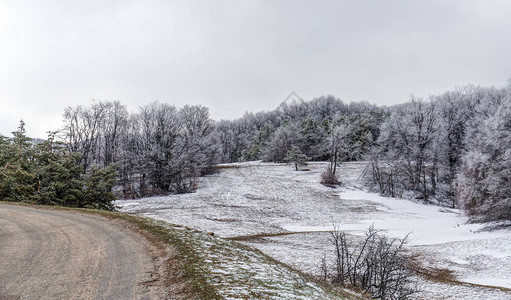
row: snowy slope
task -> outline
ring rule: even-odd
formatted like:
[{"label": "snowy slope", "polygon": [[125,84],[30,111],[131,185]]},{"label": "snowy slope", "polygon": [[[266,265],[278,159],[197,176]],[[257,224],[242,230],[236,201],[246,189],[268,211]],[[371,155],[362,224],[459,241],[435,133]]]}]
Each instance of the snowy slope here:
[{"label": "snowy slope", "polygon": [[467,284],[458,284],[424,281],[422,299],[511,299],[511,291],[473,285],[478,284],[511,288],[511,232],[507,230],[484,232],[481,225],[466,223],[467,219],[459,210],[428,206],[407,200],[381,197],[360,189],[360,178],[366,164],[362,163],[344,164],[340,170],[341,179],[346,184],[341,188],[333,189],[319,185],[319,176],[325,166],[324,162],[309,164],[310,171],[294,171],[291,166],[253,162],[225,165],[219,173],[202,179],[198,191],[192,194],[117,201],[122,211],[139,214],[211,232],[223,237],[244,237],[244,243],[257,248],[275,258],[309,273],[316,273],[322,256],[331,252],[327,231],[331,229],[334,222],[340,223],[342,228],[355,236],[363,234],[369,225],[373,224],[376,228],[385,230],[388,235],[401,238],[410,232],[408,249],[419,258],[425,267],[451,270],[456,280]]}]

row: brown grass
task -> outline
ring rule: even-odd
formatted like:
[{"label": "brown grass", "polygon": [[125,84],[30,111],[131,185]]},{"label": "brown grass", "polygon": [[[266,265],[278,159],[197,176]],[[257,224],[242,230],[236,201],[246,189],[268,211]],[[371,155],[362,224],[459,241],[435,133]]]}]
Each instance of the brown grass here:
[{"label": "brown grass", "polygon": [[328,231],[305,231],[297,232],[299,231],[295,232],[290,232],[270,233],[264,233],[252,235],[239,236],[226,238],[227,240],[236,241],[250,241],[257,240],[269,237],[274,237],[290,235],[301,234],[309,234],[325,232],[330,232]]}]

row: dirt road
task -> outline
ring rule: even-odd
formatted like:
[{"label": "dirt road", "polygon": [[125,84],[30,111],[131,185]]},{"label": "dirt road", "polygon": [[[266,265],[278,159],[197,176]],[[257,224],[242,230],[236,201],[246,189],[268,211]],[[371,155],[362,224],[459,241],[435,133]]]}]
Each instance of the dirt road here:
[{"label": "dirt road", "polygon": [[0,204],[0,300],[9,299],[157,299],[162,297],[161,293],[154,288],[154,282],[157,260],[154,256],[154,246],[140,235],[116,222],[97,216],[77,212],[41,209],[12,205]]}]

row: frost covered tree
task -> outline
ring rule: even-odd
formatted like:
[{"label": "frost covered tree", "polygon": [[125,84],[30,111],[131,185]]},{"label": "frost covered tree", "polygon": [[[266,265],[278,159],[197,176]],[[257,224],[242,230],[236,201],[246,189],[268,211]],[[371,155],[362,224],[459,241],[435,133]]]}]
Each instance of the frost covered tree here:
[{"label": "frost covered tree", "polygon": [[216,123],[215,129],[221,149],[221,153],[220,160],[223,163],[230,163],[237,162],[239,158],[239,141],[240,137],[233,123],[228,121],[223,120]]},{"label": "frost covered tree", "polygon": [[337,122],[334,121],[330,130],[330,134],[328,140],[330,159],[329,170],[332,176],[336,176],[337,165],[340,161],[345,160],[348,154],[349,148],[349,140],[348,138],[353,128],[352,124],[346,120],[341,121]]},{"label": "frost covered tree", "polygon": [[[399,194],[405,191],[414,191],[417,197],[426,202],[429,201],[430,196],[434,195],[438,176],[438,170],[436,162],[436,145],[438,128],[436,106],[434,102],[427,102],[413,97],[408,105],[397,108],[382,126],[382,132],[379,139],[380,146],[373,158],[373,180],[392,180],[392,182],[376,182],[380,188],[384,186],[391,186],[393,191],[400,190]],[[387,166],[383,169],[379,161],[384,161]],[[392,173],[393,176],[379,176],[383,173]]]},{"label": "frost covered tree", "polygon": [[203,106],[194,106],[186,105],[178,111],[181,122],[180,146],[179,157],[177,162],[179,172],[175,180],[175,187],[178,192],[188,192],[196,189],[196,180],[198,176],[217,161],[219,150],[218,143],[214,134],[212,134],[213,130],[213,124],[209,116],[209,109]]},{"label": "frost covered tree", "polygon": [[241,160],[253,160],[260,159],[260,151],[255,154],[245,157],[244,152],[253,147],[253,139],[256,134],[259,121],[255,120],[247,115],[245,117],[231,121],[223,120],[215,123],[215,129],[221,149],[221,153],[220,162],[227,163],[237,162]]},{"label": "frost covered tree", "polygon": [[328,145],[329,163],[326,169],[321,175],[321,179],[320,183],[329,186],[335,186],[340,184],[339,177],[337,171],[337,167],[339,162],[346,159],[349,142],[348,137],[353,128],[350,123],[345,120],[341,121],[335,121],[331,123],[331,127],[329,129],[330,132],[327,141]]},{"label": "frost covered tree", "polygon": [[379,145],[372,154],[372,179],[382,194],[394,196],[400,196],[408,192],[413,192],[412,197],[419,198],[427,202],[435,202],[453,207],[459,190],[455,180],[459,177],[463,158],[481,138],[487,134],[484,124],[485,120],[494,115],[506,97],[506,89],[484,88],[468,85],[444,93],[438,96],[432,96],[429,103],[417,100],[390,108],[390,116],[380,129],[381,133],[378,141]]},{"label": "frost covered tree", "polygon": [[327,119],[333,119],[335,114],[343,114],[347,113],[347,105],[345,104],[339,99],[331,95],[326,96],[322,96],[314,99],[310,101],[309,106],[309,115],[313,117],[318,121],[321,121]]},{"label": "frost covered tree", "polygon": [[272,137],[265,149],[263,155],[264,160],[268,161],[279,162],[284,162],[285,157],[288,151],[291,149],[292,145],[298,144],[300,140],[299,129],[299,125],[295,122],[291,121],[291,119],[285,120],[285,124],[279,127],[272,136]]},{"label": "frost covered tree", "polygon": [[511,82],[507,91],[507,97],[502,100],[495,113],[482,122],[481,130],[468,143],[469,150],[464,157],[462,166],[457,181],[457,202],[459,206],[465,209],[471,214],[479,217],[483,220],[511,220]]},{"label": "frost covered tree", "polygon": [[222,137],[219,131],[215,131],[215,125],[209,117],[209,112],[206,107],[188,105],[180,109],[168,104],[154,102],[141,107],[137,113],[128,114],[126,107],[117,102],[94,102],[90,107],[68,107],[65,112],[65,125],[64,132],[66,145],[70,151],[81,153],[78,160],[83,167],[83,173],[88,175],[95,166],[108,167],[112,164],[116,164],[118,177],[124,196],[132,197],[173,192],[190,192],[196,187],[196,179],[220,159]]},{"label": "frost covered tree", "polygon": [[463,95],[457,92],[447,92],[436,99],[438,102],[440,110],[440,117],[443,121],[441,124],[441,135],[446,139],[439,139],[444,149],[444,158],[447,164],[448,169],[446,181],[451,182],[455,177],[461,160],[461,156],[465,148],[465,137],[467,121],[472,110],[470,107],[467,107],[468,102],[463,100]]},{"label": "frost covered tree", "polygon": [[327,134],[322,126],[320,122],[316,121],[312,116],[310,116],[301,122],[300,135],[300,141],[306,155],[310,157],[313,161],[314,160],[324,159],[327,151],[326,147],[327,139]]},{"label": "frost covered tree", "polygon": [[379,127],[381,122],[381,117],[379,113],[358,113],[343,117],[350,126],[351,130],[346,138],[346,144],[345,159],[349,161],[354,161],[363,159],[366,155],[374,146],[377,138],[378,138],[380,131]]},{"label": "frost covered tree", "polygon": [[437,194],[436,198],[447,204],[454,206],[455,188],[453,184],[459,170],[461,163],[461,159],[467,150],[467,141],[471,139],[468,134],[471,130],[471,127],[480,127],[473,124],[479,121],[473,118],[477,115],[476,110],[489,94],[486,89],[471,85],[459,87],[453,91],[449,91],[433,98],[437,107],[438,117],[438,129],[436,141],[434,145],[434,162],[438,171],[437,181],[435,188]]},{"label": "frost covered tree", "polygon": [[154,102],[141,108],[139,113],[136,118],[139,127],[135,138],[137,143],[137,168],[139,172],[141,194],[165,193],[171,190],[173,178],[177,169],[175,165],[177,162],[176,152],[180,150],[179,145],[180,123],[177,109],[171,105]]}]

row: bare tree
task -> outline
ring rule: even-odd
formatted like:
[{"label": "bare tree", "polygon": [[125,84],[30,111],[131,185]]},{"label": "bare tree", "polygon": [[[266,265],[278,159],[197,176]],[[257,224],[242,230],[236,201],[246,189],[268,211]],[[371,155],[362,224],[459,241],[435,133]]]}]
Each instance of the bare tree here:
[{"label": "bare tree", "polygon": [[103,156],[101,158],[102,162],[105,167],[113,163],[118,161],[118,153],[122,145],[120,143],[121,139],[120,138],[122,134],[126,131],[128,123],[128,117],[129,115],[126,106],[122,105],[119,101],[105,102],[105,118],[104,125],[101,129],[102,140],[101,144]]},{"label": "bare tree", "polygon": [[65,127],[64,128],[66,144],[69,151],[82,153],[79,161],[83,167],[84,173],[95,160],[99,153],[97,146],[100,138],[100,132],[105,120],[105,113],[107,108],[107,104],[100,102],[95,102],[88,108],[78,106],[74,108],[68,107],[65,109],[64,116]]}]

